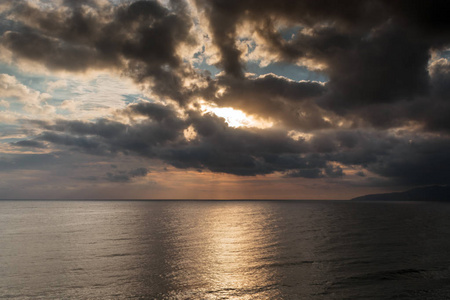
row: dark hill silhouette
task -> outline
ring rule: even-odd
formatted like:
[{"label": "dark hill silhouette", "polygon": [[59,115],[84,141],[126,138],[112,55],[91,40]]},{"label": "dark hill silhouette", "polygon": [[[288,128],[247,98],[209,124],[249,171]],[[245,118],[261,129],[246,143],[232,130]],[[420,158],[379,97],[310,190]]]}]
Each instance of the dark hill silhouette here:
[{"label": "dark hill silhouette", "polygon": [[350,200],[358,200],[356,201],[365,200],[397,201],[450,201],[450,185],[441,186],[437,186],[432,186],[417,188],[402,192],[387,193],[379,194],[371,194],[354,198]]}]

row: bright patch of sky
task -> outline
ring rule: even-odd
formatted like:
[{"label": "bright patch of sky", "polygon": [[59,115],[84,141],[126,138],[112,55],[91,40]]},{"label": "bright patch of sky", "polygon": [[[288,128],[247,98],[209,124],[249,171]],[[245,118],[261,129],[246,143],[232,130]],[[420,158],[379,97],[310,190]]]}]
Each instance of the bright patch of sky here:
[{"label": "bright patch of sky", "polygon": [[272,122],[251,116],[247,114],[240,110],[235,109],[231,107],[220,107],[208,105],[201,105],[201,110],[202,108],[203,113],[212,113],[220,117],[224,118],[227,124],[231,127],[238,127],[269,128],[273,126]]},{"label": "bright patch of sky", "polygon": [[445,49],[436,53],[438,58],[441,58],[450,59],[450,48],[446,48],[448,49]]},{"label": "bright patch of sky", "polygon": [[291,27],[279,28],[278,31],[283,38],[288,41],[293,39],[298,32],[304,28],[305,27],[299,26],[295,26]]},{"label": "bright patch of sky", "polygon": [[46,92],[46,82],[51,81],[55,81],[59,79],[58,77],[49,75],[44,76],[40,74],[35,74],[28,72],[23,72],[18,68],[14,66],[4,63],[0,63],[0,74],[7,74],[13,76],[21,83],[34,90],[41,92]]},{"label": "bright patch of sky", "polygon": [[[48,94],[45,101],[48,106],[54,107],[56,114],[62,117],[68,118],[85,119],[93,119],[106,116],[116,109],[124,108],[128,104],[136,102],[141,99],[150,100],[142,94],[140,89],[128,78],[124,78],[110,74],[100,74],[94,77],[82,78],[84,77],[63,76],[59,77],[39,74],[25,73],[16,68],[6,64],[0,64],[0,74],[6,74],[14,77],[18,83],[24,85],[32,92],[40,93],[42,95]],[[6,111],[18,113],[24,113],[22,104],[0,96],[0,100],[6,105],[0,105],[0,111]]]},{"label": "bright patch of sky", "polygon": [[315,72],[309,70],[305,67],[291,64],[283,63],[272,63],[265,67],[261,67],[258,62],[249,61],[246,65],[247,72],[253,73],[259,76],[266,74],[271,73],[291,79],[297,81],[305,80],[308,81],[314,81],[325,82],[329,80],[326,75],[321,73]]},{"label": "bright patch of sky", "polygon": [[[295,81],[300,81],[304,80],[309,81],[314,81],[325,82],[329,80],[325,73],[322,73],[310,70],[306,67],[284,62],[273,62],[263,66],[260,61],[248,60],[245,66],[246,72],[253,73],[259,76],[270,73],[285,77]],[[292,27],[282,27],[278,28],[278,32],[281,36],[281,37],[287,41],[294,39],[296,34],[304,28],[301,26],[294,26]],[[255,42],[247,38],[241,38],[239,42],[247,44],[247,56],[251,56],[251,53],[254,52],[257,46]]]},{"label": "bright patch of sky", "polygon": [[191,62],[193,66],[199,70],[203,71],[207,71],[210,72],[211,76],[214,78],[221,70],[215,66],[207,63],[207,59],[205,55],[205,46],[203,46],[201,51],[198,52],[194,54],[192,62]]},{"label": "bright patch of sky", "polygon": [[[259,62],[255,61],[248,61],[245,65],[246,72],[252,73],[258,76],[271,73],[288,78],[292,80],[299,81],[303,80],[310,81],[315,81],[324,82],[328,81],[328,77],[324,73],[316,72],[309,70],[306,67],[293,64],[278,62],[272,63],[266,66],[261,66]],[[206,71],[210,72],[213,78],[222,71],[215,66],[208,64],[206,60],[202,55],[203,54],[199,52],[194,55],[194,59],[193,66],[199,70]],[[249,48],[249,52],[253,51],[253,49]]]},{"label": "bright patch of sky", "polygon": [[[66,79],[66,86],[62,86],[54,90],[52,94],[53,98],[51,103],[55,105],[63,105],[64,101],[71,101],[76,107],[77,115],[80,111],[87,117],[92,118],[99,117],[104,113],[111,109],[117,109],[125,107],[127,104],[132,103],[143,97],[140,93],[140,91],[130,80],[105,74],[103,74],[88,80],[70,79]],[[103,112],[100,115],[99,110]]]}]

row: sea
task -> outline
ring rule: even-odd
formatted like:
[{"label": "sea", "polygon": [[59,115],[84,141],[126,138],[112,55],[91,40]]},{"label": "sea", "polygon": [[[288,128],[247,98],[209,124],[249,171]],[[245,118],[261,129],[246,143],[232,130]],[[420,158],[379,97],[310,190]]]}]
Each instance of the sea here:
[{"label": "sea", "polygon": [[450,203],[434,202],[282,201],[40,201],[12,201],[0,201],[0,299],[450,299]]}]

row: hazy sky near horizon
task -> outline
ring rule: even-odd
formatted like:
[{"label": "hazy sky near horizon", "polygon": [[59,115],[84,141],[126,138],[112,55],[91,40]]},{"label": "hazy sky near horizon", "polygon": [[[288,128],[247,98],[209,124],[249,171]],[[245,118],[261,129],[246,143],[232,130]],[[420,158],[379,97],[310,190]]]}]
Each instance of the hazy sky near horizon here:
[{"label": "hazy sky near horizon", "polygon": [[392,191],[432,184],[450,183],[450,22],[448,1],[334,0],[299,1],[213,0],[110,1],[106,0],[13,0],[0,2],[0,198],[75,198],[308,199],[344,199],[367,193]]}]

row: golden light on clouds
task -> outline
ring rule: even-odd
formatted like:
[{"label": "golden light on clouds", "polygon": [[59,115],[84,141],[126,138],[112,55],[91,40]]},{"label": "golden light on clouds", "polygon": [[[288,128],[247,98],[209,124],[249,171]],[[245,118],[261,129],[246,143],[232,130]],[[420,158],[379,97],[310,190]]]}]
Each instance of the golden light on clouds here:
[{"label": "golden light on clouds", "polygon": [[288,136],[297,141],[300,140],[310,141],[313,136],[313,134],[302,132],[294,130],[292,130],[288,132]]},{"label": "golden light on clouds", "polygon": [[234,127],[236,128],[241,127],[245,127],[250,128],[250,127],[263,129],[272,127],[274,123],[269,121],[249,115],[240,110],[235,109],[231,107],[220,107],[214,106],[207,104],[201,104],[201,109],[204,115],[206,113],[211,113],[219,117],[224,118],[226,122],[230,127]]},{"label": "golden light on clouds", "polygon": [[[241,199],[308,199],[349,198],[358,195],[357,186],[368,192],[375,186],[385,193],[397,188],[450,183],[450,147],[450,103],[448,99],[450,80],[450,39],[444,12],[449,10],[444,3],[411,6],[407,1],[359,1],[350,17],[346,6],[313,5],[306,1],[282,1],[276,6],[270,1],[260,1],[256,8],[253,1],[202,1],[182,0],[134,1],[103,0],[87,1],[33,0],[0,1],[0,111],[0,174],[9,179],[0,183],[0,198],[84,198]],[[67,187],[77,187],[72,194]],[[29,173],[40,177],[32,180]],[[86,163],[100,163],[84,167]]]},{"label": "golden light on clouds", "polygon": [[197,136],[197,134],[193,126],[192,125],[183,131],[183,133],[185,138],[189,141],[194,140]]}]

